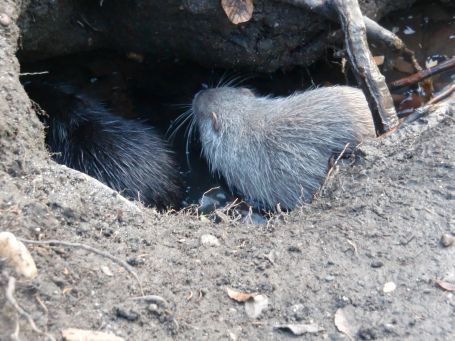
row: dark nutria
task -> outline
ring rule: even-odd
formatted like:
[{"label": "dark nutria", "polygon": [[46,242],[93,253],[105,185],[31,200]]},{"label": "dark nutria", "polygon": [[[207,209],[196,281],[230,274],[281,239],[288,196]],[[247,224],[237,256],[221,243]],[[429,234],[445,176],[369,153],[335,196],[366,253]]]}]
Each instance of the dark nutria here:
[{"label": "dark nutria", "polygon": [[119,192],[124,196],[141,201],[145,204],[163,208],[177,205],[181,193],[178,168],[169,149],[153,128],[137,120],[132,120],[113,115],[103,103],[85,94],[76,92],[72,86],[42,82],[31,82],[24,85],[32,100],[37,102],[47,115],[40,116],[46,127],[46,142],[54,160],[59,163],[87,174],[93,177]]},{"label": "dark nutria", "polygon": [[288,97],[258,97],[248,88],[221,87],[204,90],[196,94],[192,103],[193,122],[198,128],[203,154],[208,161],[212,172],[218,172],[225,180],[230,189],[244,196],[245,200],[261,208],[274,209],[279,203],[282,208],[291,209],[300,203],[310,201],[324,180],[328,169],[328,161],[334,154],[342,152],[348,143],[353,148],[368,136],[375,136],[371,115],[365,97],[360,90],[345,86],[319,88],[301,93],[296,93]]}]

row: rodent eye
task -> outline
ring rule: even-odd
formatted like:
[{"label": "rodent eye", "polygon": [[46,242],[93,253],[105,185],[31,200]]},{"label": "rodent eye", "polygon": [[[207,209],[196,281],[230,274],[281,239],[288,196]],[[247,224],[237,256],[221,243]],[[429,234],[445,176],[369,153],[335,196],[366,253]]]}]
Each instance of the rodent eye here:
[{"label": "rodent eye", "polygon": [[215,112],[211,112],[210,115],[212,123],[212,128],[217,132],[218,132],[220,127],[219,124],[218,118]]}]

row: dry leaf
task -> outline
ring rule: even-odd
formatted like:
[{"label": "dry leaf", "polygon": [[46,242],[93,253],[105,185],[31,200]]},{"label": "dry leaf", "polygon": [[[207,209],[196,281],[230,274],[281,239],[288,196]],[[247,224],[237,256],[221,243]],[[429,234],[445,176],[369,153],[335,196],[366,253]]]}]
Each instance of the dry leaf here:
[{"label": "dry leaf", "polygon": [[382,55],[378,56],[374,56],[373,58],[376,64],[376,65],[380,66],[378,65],[383,65],[385,59],[386,58]]},{"label": "dry leaf", "polygon": [[348,319],[346,313],[345,308],[340,308],[335,312],[334,322],[336,326],[339,331],[347,336],[350,340],[354,340],[354,336],[353,338],[354,333],[351,329],[351,325],[348,321]]},{"label": "dry leaf", "polygon": [[395,58],[393,65],[395,69],[399,71],[404,73],[411,74],[415,72],[414,68],[411,63],[409,63],[400,57],[396,59]]},{"label": "dry leaf", "polygon": [[97,331],[85,330],[73,328],[69,328],[62,331],[62,336],[65,341],[124,341],[124,339],[113,334],[109,333],[101,332]]},{"label": "dry leaf", "polygon": [[324,328],[321,327],[315,323],[309,323],[307,324],[293,324],[274,326],[276,327],[273,328],[291,332],[293,335],[298,336],[308,333],[312,334],[317,333],[324,331]]},{"label": "dry leaf", "polygon": [[436,284],[441,288],[447,291],[455,291],[455,283],[452,283],[440,280],[436,280]]},{"label": "dry leaf", "polygon": [[65,295],[73,290],[73,288],[71,287],[65,287],[64,289],[63,287],[62,294]]},{"label": "dry leaf", "polygon": [[247,293],[239,292],[229,288],[226,288],[226,291],[229,297],[234,300],[238,302],[245,302],[247,301],[256,295],[256,293]]},{"label": "dry leaf", "polygon": [[142,63],[144,60],[144,55],[139,53],[131,52],[130,51],[127,55],[127,58],[135,62]]},{"label": "dry leaf", "polygon": [[221,3],[223,9],[231,22],[236,25],[240,23],[246,22],[250,20],[252,16],[254,7],[253,4],[253,0],[222,0]]},{"label": "dry leaf", "polygon": [[268,304],[269,301],[267,296],[265,295],[256,295],[245,302],[245,309],[246,313],[250,318],[254,319],[258,317],[259,317],[263,310],[267,308]]},{"label": "dry leaf", "polygon": [[14,268],[16,272],[28,278],[33,278],[37,276],[37,269],[34,261],[31,255],[26,247],[22,242],[18,241],[12,233],[8,232],[0,232],[0,259],[4,258],[8,264]]}]

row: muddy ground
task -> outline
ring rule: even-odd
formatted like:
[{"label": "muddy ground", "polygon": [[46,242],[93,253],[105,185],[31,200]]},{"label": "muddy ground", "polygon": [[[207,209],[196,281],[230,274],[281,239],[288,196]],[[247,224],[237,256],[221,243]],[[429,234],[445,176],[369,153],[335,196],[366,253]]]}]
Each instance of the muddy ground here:
[{"label": "muddy ground", "polygon": [[[184,213],[161,214],[126,201],[93,179],[52,162],[45,152],[42,129],[18,80],[18,64],[14,52],[19,30],[3,18],[0,27],[0,228],[26,239],[57,240],[81,243],[100,249],[129,262],[139,276],[145,295],[159,295],[163,300],[131,300],[141,295],[138,283],[121,267],[107,258],[73,247],[41,245],[28,245],[40,272],[34,280],[18,279],[15,296],[20,305],[32,316],[39,328],[61,340],[61,330],[73,327],[111,332],[128,340],[171,339],[190,340],[265,340],[294,338],[291,334],[273,327],[284,324],[316,323],[322,331],[304,334],[301,339],[349,339],[338,331],[334,322],[336,312],[341,310],[346,318],[349,333],[353,339],[432,340],[451,340],[455,335],[455,300],[453,293],[436,286],[436,280],[455,283],[455,247],[443,247],[439,241],[443,234],[455,234],[454,213],[454,155],[455,134],[453,109],[433,112],[400,131],[384,139],[368,142],[362,147],[365,157],[353,166],[344,166],[335,174],[322,196],[311,205],[274,219],[267,226],[230,223],[215,224]],[[4,296],[5,275],[15,274],[2,262],[0,284],[0,340],[10,340],[16,326],[17,314]],[[233,301],[226,294],[227,287],[244,292],[255,292],[268,296],[269,304],[259,317],[251,318],[246,315],[244,304]],[[20,318],[20,340],[38,340],[46,338],[32,331],[27,321]],[[14,21],[18,15],[17,8],[12,5],[1,9]],[[216,237],[219,245],[209,245],[201,242],[206,233]],[[384,292],[384,285],[392,281],[396,286],[395,290]]]}]

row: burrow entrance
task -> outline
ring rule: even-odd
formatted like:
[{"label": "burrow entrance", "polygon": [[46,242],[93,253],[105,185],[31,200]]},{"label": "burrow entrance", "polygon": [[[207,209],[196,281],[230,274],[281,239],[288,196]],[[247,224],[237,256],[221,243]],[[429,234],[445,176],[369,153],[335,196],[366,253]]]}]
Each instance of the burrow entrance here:
[{"label": "burrow entrance", "polygon": [[[185,56],[159,59],[154,55],[128,50],[97,49],[93,51],[84,51],[41,60],[39,50],[31,54],[19,54],[23,84],[38,84],[43,82],[70,86],[78,92],[100,100],[112,114],[131,120],[138,120],[158,130],[161,136],[168,140],[178,162],[179,172],[183,181],[184,195],[175,208],[183,208],[193,205],[202,213],[206,214],[239,198],[227,188],[220,177],[211,173],[207,164],[203,158],[197,136],[189,136],[185,122],[179,122],[178,117],[189,108],[193,97],[199,90],[217,85],[222,82],[254,88],[260,95],[287,96],[296,91],[303,91],[311,87],[339,84],[356,85],[348,70],[343,70],[342,61],[333,49],[327,49],[325,56],[311,66],[306,67],[300,66],[267,73],[254,71],[250,68],[221,68],[215,64],[196,62]],[[443,43],[447,38],[444,30],[450,19],[442,17],[431,5],[415,6],[412,11],[396,12],[385,20],[385,27],[402,29],[407,43],[418,52],[420,59],[444,59],[447,52]],[[396,94],[396,103],[402,115],[406,115],[412,107],[413,90],[405,89]],[[385,63],[381,66],[388,78],[395,79],[405,74],[405,66],[400,70],[392,69]],[[438,77],[435,86],[441,88],[450,81],[451,74],[447,72]],[[47,103],[40,103],[43,99],[36,99],[31,91],[30,98],[45,108]],[[248,207],[241,205],[240,214],[248,215]],[[256,214],[255,222],[264,222],[265,216]],[[407,34],[412,26],[416,30],[414,35]],[[429,41],[427,37],[435,34],[436,38]],[[50,95],[45,101],[55,101]]]}]

